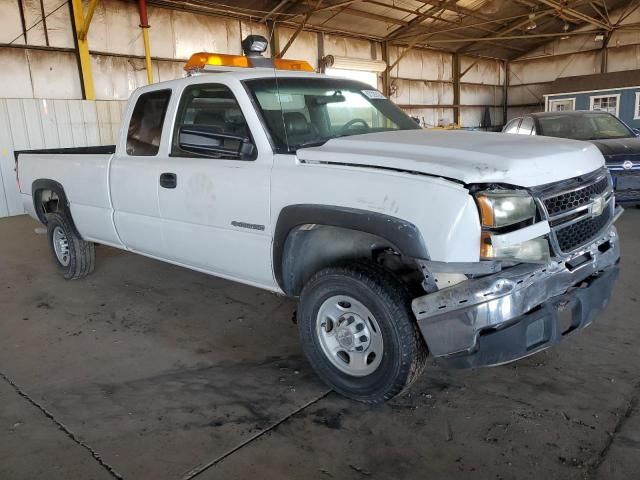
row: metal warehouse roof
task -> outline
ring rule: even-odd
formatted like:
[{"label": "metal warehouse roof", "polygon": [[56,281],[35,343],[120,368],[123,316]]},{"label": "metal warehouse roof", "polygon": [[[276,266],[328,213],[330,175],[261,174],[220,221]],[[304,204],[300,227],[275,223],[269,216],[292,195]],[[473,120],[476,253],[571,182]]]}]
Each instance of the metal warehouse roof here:
[{"label": "metal warehouse roof", "polygon": [[[294,28],[304,25],[305,29],[348,35],[409,46],[420,46],[505,59],[515,58],[556,37],[578,34],[575,30],[587,26],[591,30],[607,34],[617,28],[621,18],[627,16],[640,7],[640,0],[439,0],[426,1],[404,0],[260,0],[217,1],[213,0],[150,0],[150,3],[186,10],[231,15],[248,20],[271,21]],[[618,16],[610,15],[614,10],[618,10]]]}]

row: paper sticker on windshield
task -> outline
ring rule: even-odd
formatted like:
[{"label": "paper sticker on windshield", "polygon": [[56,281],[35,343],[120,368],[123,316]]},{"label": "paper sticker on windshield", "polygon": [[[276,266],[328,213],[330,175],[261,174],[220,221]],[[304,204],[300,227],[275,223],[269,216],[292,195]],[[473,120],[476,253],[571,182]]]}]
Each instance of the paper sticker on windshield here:
[{"label": "paper sticker on windshield", "polygon": [[367,98],[372,99],[385,99],[386,97],[380,92],[376,90],[363,90],[361,91]]}]

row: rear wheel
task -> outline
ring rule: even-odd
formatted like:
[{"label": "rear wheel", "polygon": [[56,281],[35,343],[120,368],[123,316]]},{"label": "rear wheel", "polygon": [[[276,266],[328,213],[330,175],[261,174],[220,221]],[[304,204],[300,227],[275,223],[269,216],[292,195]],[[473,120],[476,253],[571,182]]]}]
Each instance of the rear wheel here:
[{"label": "rear wheel", "polygon": [[313,367],[321,378],[334,390],[350,398],[367,403],[378,403],[388,400],[408,387],[422,371],[426,363],[427,351],[410,309],[410,296],[401,281],[389,271],[375,264],[361,263],[352,263],[325,269],[312,276],[303,289],[298,310],[298,321],[303,349]]},{"label": "rear wheel", "polygon": [[71,226],[69,221],[66,216],[57,212],[47,214],[47,235],[50,247],[59,270],[65,279],[77,279],[82,278],[93,272],[95,265],[95,247],[92,242],[88,242],[79,237],[75,231]]}]

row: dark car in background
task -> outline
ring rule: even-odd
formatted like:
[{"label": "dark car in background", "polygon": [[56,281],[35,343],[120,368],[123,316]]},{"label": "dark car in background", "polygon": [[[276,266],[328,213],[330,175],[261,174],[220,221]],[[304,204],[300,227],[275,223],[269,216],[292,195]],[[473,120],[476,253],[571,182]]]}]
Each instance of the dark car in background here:
[{"label": "dark car in background", "polygon": [[640,206],[640,132],[629,127],[615,116],[607,112],[587,111],[565,111],[561,112],[552,112],[534,113],[513,119],[504,126],[503,133],[510,133],[526,135],[538,135],[589,141],[598,147],[606,160],[606,164],[612,175],[616,193],[616,201],[620,203],[632,203]]}]

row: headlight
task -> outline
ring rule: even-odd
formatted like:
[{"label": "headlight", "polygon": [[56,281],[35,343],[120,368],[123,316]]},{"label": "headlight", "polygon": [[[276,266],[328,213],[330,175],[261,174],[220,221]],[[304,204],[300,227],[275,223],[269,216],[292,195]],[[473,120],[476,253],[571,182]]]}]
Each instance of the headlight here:
[{"label": "headlight", "polygon": [[536,215],[536,208],[534,200],[526,191],[516,190],[495,190],[478,191],[475,195],[480,213],[482,229],[480,251],[480,258],[489,259],[511,260],[529,262],[545,262],[549,260],[550,254],[548,240],[543,236],[513,243],[505,244],[504,239],[506,235],[502,228],[526,222],[534,223]]},{"label": "headlight", "polygon": [[482,226],[491,228],[507,226],[534,219],[536,213],[536,209],[533,198],[526,192],[515,190],[489,190],[476,193],[476,199],[480,210]]},{"label": "headlight", "polygon": [[502,260],[509,260],[546,263],[550,258],[549,244],[547,239],[541,237],[506,246],[497,246],[493,245],[490,232],[482,232],[481,241],[480,255],[482,259],[491,260],[499,259]]}]

